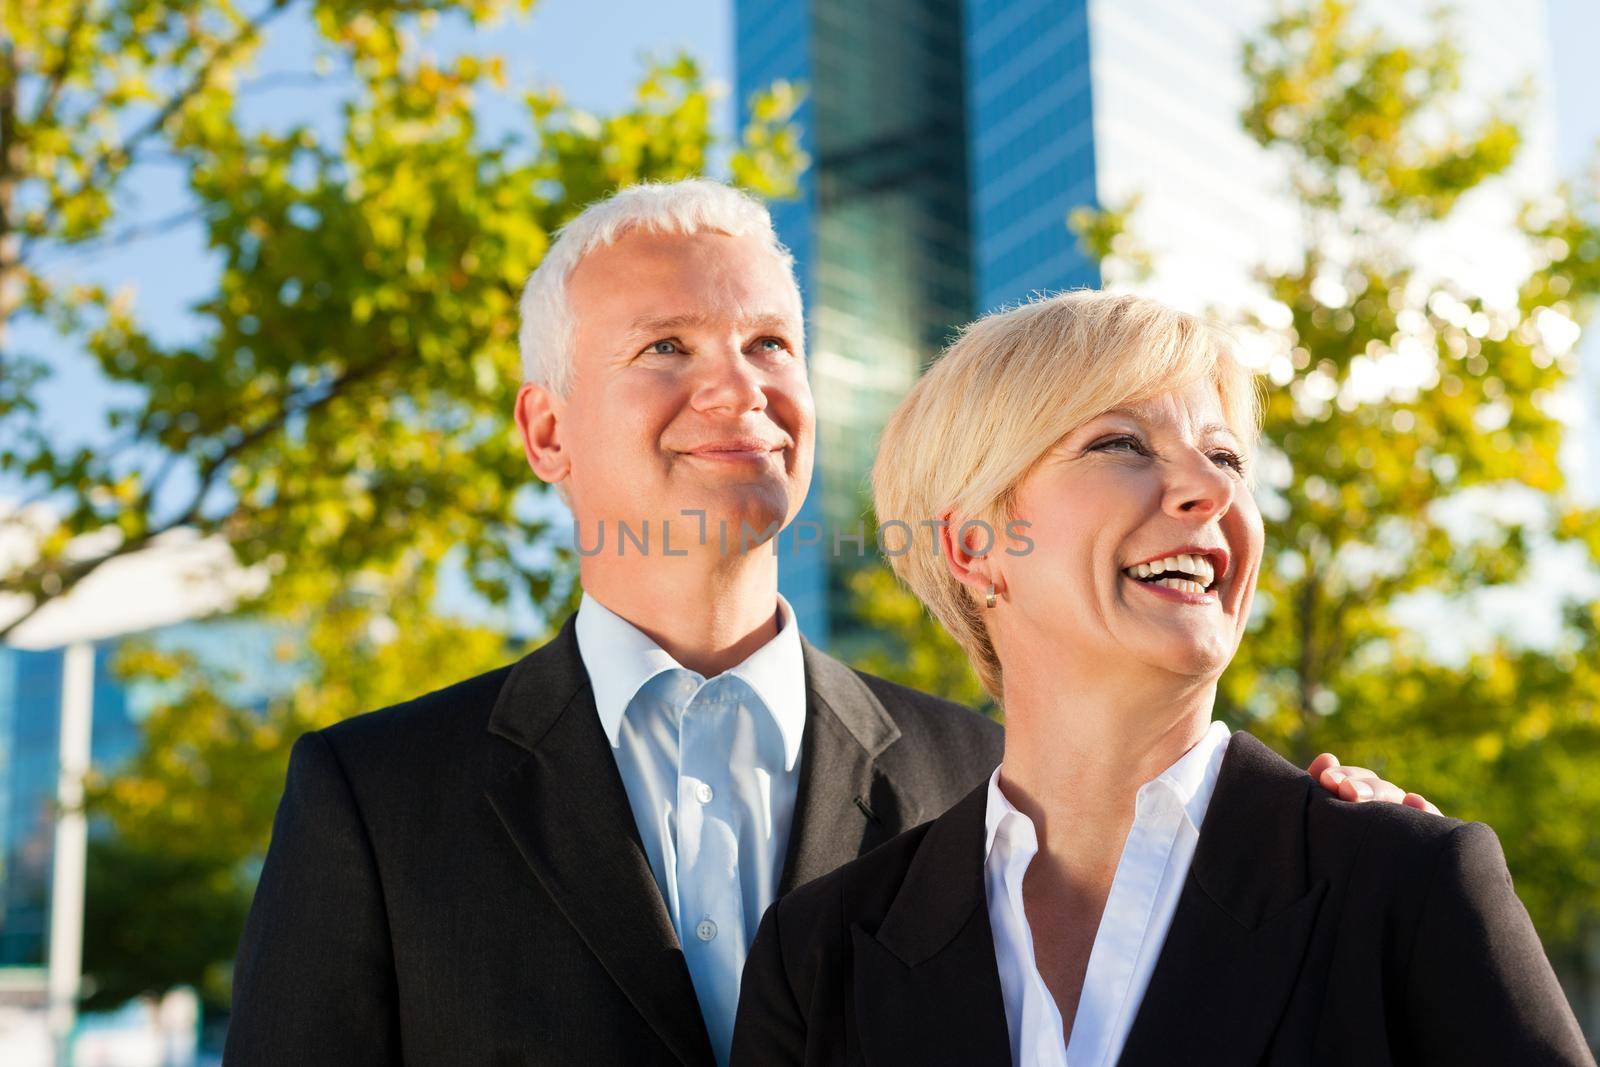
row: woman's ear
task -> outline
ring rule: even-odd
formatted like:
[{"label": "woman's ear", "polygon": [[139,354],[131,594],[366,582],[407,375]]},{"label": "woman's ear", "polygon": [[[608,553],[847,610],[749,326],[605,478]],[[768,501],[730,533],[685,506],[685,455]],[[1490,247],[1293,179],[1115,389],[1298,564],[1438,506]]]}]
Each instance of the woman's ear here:
[{"label": "woman's ear", "polygon": [[570,454],[563,448],[561,426],[564,405],[549,389],[532,382],[522,384],[516,399],[515,418],[526,457],[534,473],[544,482],[553,484],[564,480],[570,472]]},{"label": "woman's ear", "polygon": [[965,519],[948,511],[940,516],[938,531],[940,551],[951,574],[982,599],[993,590],[1004,589],[1003,577],[1000,573],[995,549],[998,538],[992,526],[981,520]]}]

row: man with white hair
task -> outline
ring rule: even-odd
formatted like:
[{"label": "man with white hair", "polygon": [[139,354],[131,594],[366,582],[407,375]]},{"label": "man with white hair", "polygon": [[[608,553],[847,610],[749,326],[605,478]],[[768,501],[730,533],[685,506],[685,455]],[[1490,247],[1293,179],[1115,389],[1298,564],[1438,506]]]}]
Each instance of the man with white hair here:
[{"label": "man with white hair", "polygon": [[803,348],[803,314],[790,260],[759,203],[719,183],[696,180],[626,189],[586,210],[565,228],[524,290],[521,341],[525,374],[515,416],[532,470],[560,491],[575,517],[583,604],[552,640],[512,666],[300,738],[295,746],[269,852],[236,963],[228,1064],[526,1063],[707,1064],[727,1061],[745,951],[765,909],[780,894],[939,814],[993,771],[1002,750],[1000,727],[963,707],[854,671],[806,642],[777,586],[777,559],[768,541],[799,512],[811,476],[815,426]]}]

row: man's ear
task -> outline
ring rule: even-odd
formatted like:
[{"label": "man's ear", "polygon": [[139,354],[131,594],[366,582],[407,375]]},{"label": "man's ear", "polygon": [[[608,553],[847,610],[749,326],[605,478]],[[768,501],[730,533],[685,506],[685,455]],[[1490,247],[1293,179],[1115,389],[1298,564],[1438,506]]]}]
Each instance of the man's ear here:
[{"label": "man's ear", "polygon": [[536,383],[526,382],[521,387],[516,398],[515,419],[526,457],[533,472],[544,482],[553,484],[563,481],[571,471],[570,454],[563,446],[562,423],[566,405],[548,389]]},{"label": "man's ear", "polygon": [[994,588],[1004,591],[1003,578],[998,572],[995,548],[997,543],[996,533],[990,525],[980,520],[966,520],[951,512],[941,515],[938,531],[940,549],[950,573],[982,599]]}]

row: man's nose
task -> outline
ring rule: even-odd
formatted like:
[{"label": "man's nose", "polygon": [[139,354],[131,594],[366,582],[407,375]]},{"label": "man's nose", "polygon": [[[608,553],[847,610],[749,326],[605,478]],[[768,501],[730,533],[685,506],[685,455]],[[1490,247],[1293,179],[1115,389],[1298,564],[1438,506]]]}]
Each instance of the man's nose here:
[{"label": "man's nose", "polygon": [[745,356],[737,348],[705,354],[696,371],[697,378],[692,399],[693,406],[699,411],[738,414],[767,407],[761,372]]}]

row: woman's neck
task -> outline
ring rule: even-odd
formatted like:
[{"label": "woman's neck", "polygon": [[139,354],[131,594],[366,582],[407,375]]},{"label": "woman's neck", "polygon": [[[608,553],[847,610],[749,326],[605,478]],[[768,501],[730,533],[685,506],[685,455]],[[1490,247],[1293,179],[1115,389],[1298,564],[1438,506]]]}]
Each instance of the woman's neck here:
[{"label": "woman's neck", "polygon": [[1000,784],[1007,798],[1033,822],[1041,850],[1076,866],[1114,869],[1133,818],[1136,795],[1142,785],[1160,775],[1203,737],[1211,718],[1217,684],[1139,670],[1106,672],[1076,669],[1057,660],[1034,671],[1028,663],[1006,663],[1004,701],[1006,737]]}]

